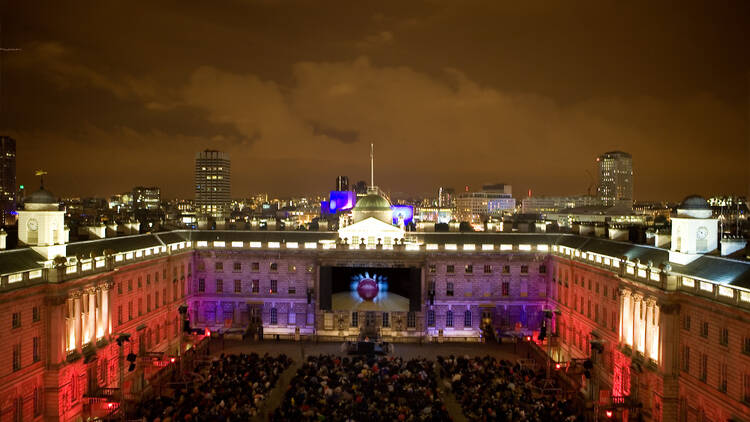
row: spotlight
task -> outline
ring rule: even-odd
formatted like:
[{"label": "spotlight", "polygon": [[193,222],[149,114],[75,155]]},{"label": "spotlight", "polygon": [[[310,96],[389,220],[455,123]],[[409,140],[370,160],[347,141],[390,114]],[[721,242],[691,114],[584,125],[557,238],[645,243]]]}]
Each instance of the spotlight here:
[{"label": "spotlight", "polygon": [[605,414],[607,418],[612,418],[613,416],[613,411],[611,410],[607,410],[606,409]]}]

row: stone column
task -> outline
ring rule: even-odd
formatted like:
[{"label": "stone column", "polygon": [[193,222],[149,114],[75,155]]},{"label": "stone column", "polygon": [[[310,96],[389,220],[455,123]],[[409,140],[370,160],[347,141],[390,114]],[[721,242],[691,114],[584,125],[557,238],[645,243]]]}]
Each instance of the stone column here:
[{"label": "stone column", "polygon": [[621,305],[620,316],[621,338],[621,342],[632,347],[633,345],[633,307],[632,292],[627,289],[621,289]]},{"label": "stone column", "polygon": [[643,303],[641,295],[637,294],[633,294],[633,310],[632,314],[633,328],[633,349],[637,351],[643,352],[643,343],[645,336],[643,335],[645,327],[643,325],[643,321],[641,318],[641,311]]},{"label": "stone column", "polygon": [[647,351],[649,357],[657,362],[661,360],[660,351],[660,309],[657,303],[654,301],[652,305],[652,332],[650,336],[652,339],[651,347]]},{"label": "stone column", "polygon": [[96,335],[97,339],[102,338],[106,338],[111,332],[109,301],[109,296],[111,289],[112,282],[106,282],[99,286],[99,293],[100,297],[99,306],[99,319],[97,322],[97,331]]},{"label": "stone column", "polygon": [[74,302],[72,318],[73,316],[75,335],[75,350],[81,350],[82,342],[82,298],[81,298],[83,291],[76,291],[71,294],[72,298]]},{"label": "stone column", "polygon": [[644,319],[643,323],[644,339],[643,349],[644,357],[648,360],[653,342],[652,336],[653,328],[652,320],[653,320],[654,298],[644,298],[641,305],[645,307],[644,312]]},{"label": "stone column", "polygon": [[87,342],[95,342],[96,338],[96,299],[97,289],[94,287],[87,289],[87,295],[86,300],[88,300],[87,327],[88,335]]}]

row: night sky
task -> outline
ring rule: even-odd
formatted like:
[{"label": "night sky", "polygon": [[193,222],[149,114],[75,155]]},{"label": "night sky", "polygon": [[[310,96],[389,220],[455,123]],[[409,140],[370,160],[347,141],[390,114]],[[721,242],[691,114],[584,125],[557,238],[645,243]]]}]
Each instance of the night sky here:
[{"label": "night sky", "polygon": [[161,186],[164,197],[193,197],[194,153],[207,148],[229,151],[232,159],[233,198],[261,191],[281,196],[319,192],[333,188],[336,175],[348,175],[351,181],[369,178],[369,142],[376,144],[376,183],[388,191],[435,195],[438,185],[478,189],[483,182],[511,182],[518,197],[531,188],[537,194],[585,194],[598,153],[620,148],[633,154],[636,199],[678,199],[691,194],[748,193],[750,153],[750,2],[622,1],[565,2],[361,1],[35,1],[1,0],[2,47],[21,47],[22,53],[2,53],[2,109],[0,133],[17,138],[18,182],[35,186],[33,168],[47,169],[49,189],[61,196],[104,196],[144,184]]}]

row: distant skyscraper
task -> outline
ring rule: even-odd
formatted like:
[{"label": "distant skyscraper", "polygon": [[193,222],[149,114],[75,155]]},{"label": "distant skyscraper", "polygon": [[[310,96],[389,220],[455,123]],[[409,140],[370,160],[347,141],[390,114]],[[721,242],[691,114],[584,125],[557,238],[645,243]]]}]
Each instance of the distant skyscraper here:
[{"label": "distant skyscraper", "polygon": [[347,176],[338,176],[336,179],[336,191],[345,191],[349,190],[349,181]]},{"label": "distant skyscraper", "polygon": [[364,181],[358,181],[358,182],[354,184],[353,189],[358,195],[363,195],[367,193],[367,183]]},{"label": "distant skyscraper", "polygon": [[201,217],[212,217],[216,219],[223,219],[228,215],[231,198],[230,183],[230,159],[228,153],[212,150],[206,150],[196,154],[195,175],[195,205],[196,213]]},{"label": "distant skyscraper", "polygon": [[0,223],[3,227],[15,224],[16,220],[16,149],[15,140],[6,136],[0,136]]},{"label": "distant skyscraper", "polygon": [[627,205],[632,207],[633,197],[633,179],[632,156],[627,153],[619,151],[605,152],[597,158],[599,169],[599,184],[598,191],[599,197],[603,204],[607,206],[613,206],[617,204]]},{"label": "distant skyscraper", "polygon": [[133,210],[158,210],[160,207],[160,189],[157,187],[147,187],[140,186],[133,188]]}]

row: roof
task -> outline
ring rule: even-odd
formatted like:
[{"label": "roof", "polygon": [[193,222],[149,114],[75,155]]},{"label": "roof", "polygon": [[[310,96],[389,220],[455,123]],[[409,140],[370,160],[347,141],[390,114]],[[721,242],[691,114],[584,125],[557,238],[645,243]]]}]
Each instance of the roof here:
[{"label": "roof", "polygon": [[[750,289],[750,262],[746,261],[710,255],[703,255],[687,265],[676,264],[669,261],[669,250],[646,245],[640,245],[600,238],[558,233],[492,233],[470,232],[407,232],[405,236],[429,244],[483,244],[556,245],[616,258],[625,257],[630,261],[638,259],[642,264],[650,263],[657,267],[669,263],[673,272],[681,275]],[[144,234],[71,243],[67,245],[67,256],[88,256],[93,252],[100,254],[105,250],[110,249],[117,253],[137,250],[185,241],[266,242],[305,242],[334,241],[340,237],[338,233],[329,231],[199,231],[180,230],[153,234]],[[0,251],[0,274],[8,274],[42,268],[45,258],[30,248]]]},{"label": "roof", "polygon": [[126,236],[77,242],[67,244],[66,256],[80,256],[89,257],[92,252],[98,255],[102,255],[103,251],[110,249],[116,253],[160,246],[163,244],[155,234],[139,234],[141,235]]},{"label": "roof", "polygon": [[691,210],[709,210],[711,209],[706,199],[698,195],[691,195],[686,197],[678,207],[678,209]]},{"label": "roof", "polygon": [[26,198],[25,203],[42,204],[55,204],[59,202],[53,194],[46,190],[42,187],[37,191],[33,193]]},{"label": "roof", "polygon": [[20,249],[0,251],[0,273],[2,275],[39,269],[43,268],[42,262],[45,262],[45,258],[32,249],[28,248]]},{"label": "roof", "polygon": [[354,211],[373,211],[390,210],[391,206],[387,199],[379,195],[375,194],[369,194],[364,197],[358,200],[354,208]]}]

